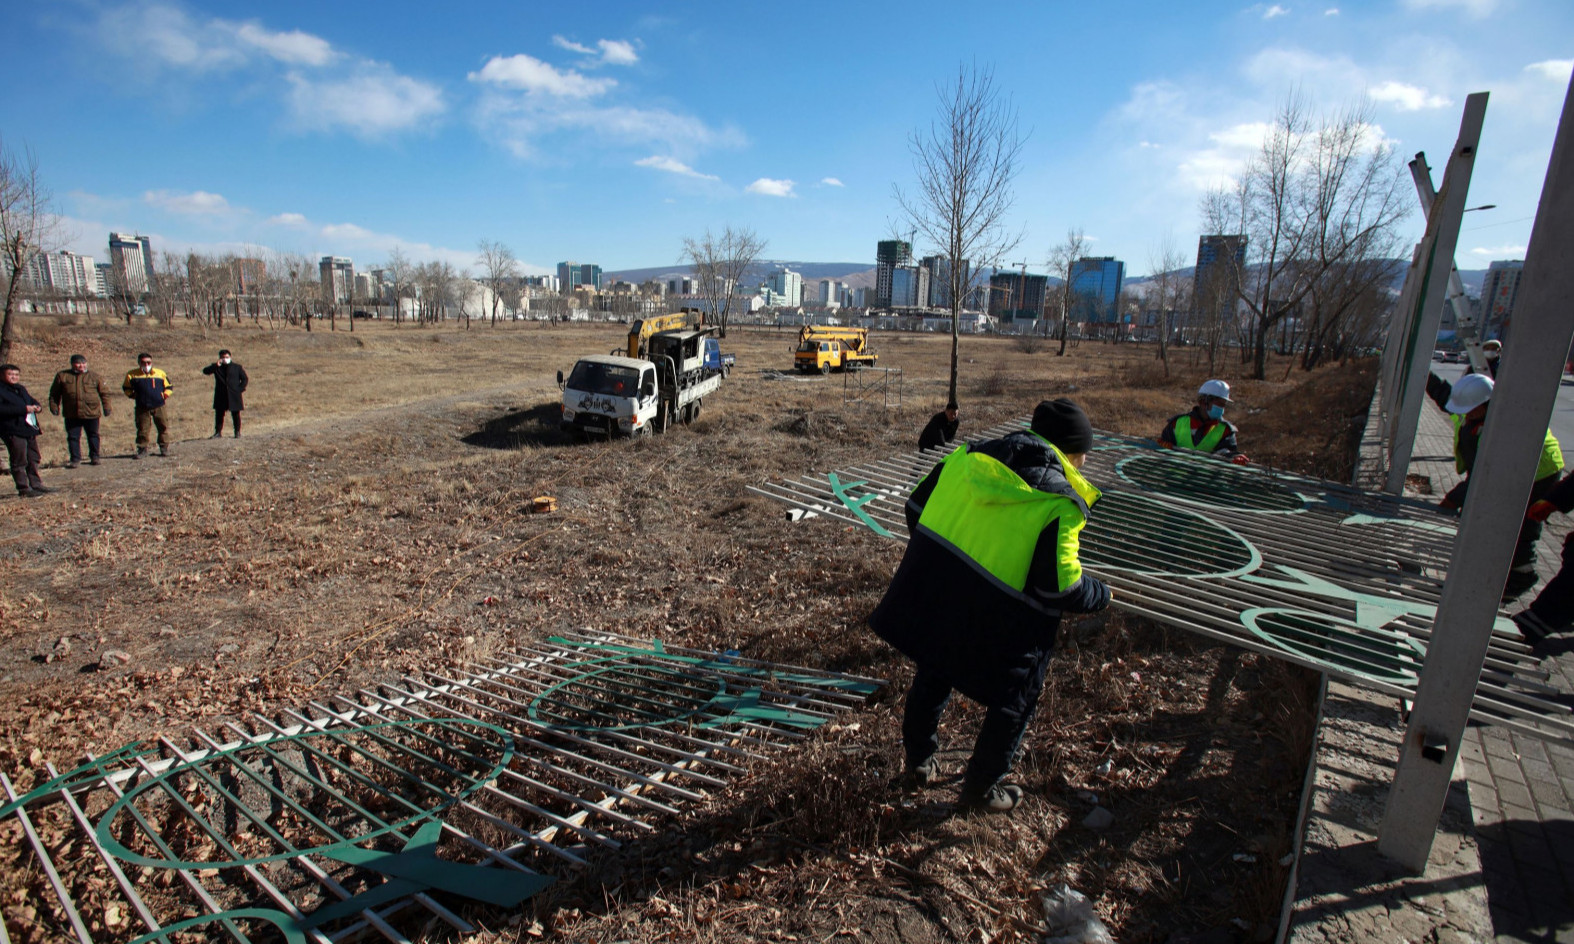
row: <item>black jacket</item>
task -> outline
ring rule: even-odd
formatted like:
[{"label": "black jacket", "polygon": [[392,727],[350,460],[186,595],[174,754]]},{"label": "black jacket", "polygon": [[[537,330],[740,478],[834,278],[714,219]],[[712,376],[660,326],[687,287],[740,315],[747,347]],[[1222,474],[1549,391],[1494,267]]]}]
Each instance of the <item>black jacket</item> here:
[{"label": "black jacket", "polygon": [[943,446],[953,441],[958,429],[959,421],[948,420],[944,410],[934,415],[923,429],[919,441],[919,449],[924,450]]},{"label": "black jacket", "polygon": [[27,421],[27,406],[40,406],[39,402],[31,396],[22,384],[10,384],[0,381],[0,436],[32,438],[38,436],[39,429]]},{"label": "black jacket", "polygon": [[[998,589],[968,561],[914,527],[939,477],[939,465],[915,490],[908,504],[909,544],[886,594],[868,620],[875,633],[921,665],[940,674],[967,697],[984,705],[1020,708],[1036,697],[1058,632],[1059,614],[1049,615]],[[1028,577],[1027,593],[1043,600],[1052,599],[1061,612],[1093,612],[1109,605],[1109,589],[1085,571],[1080,582],[1062,592],[1058,586],[1055,533],[1053,524],[1040,537]],[[967,447],[1001,461],[1036,489],[1061,493],[1065,478],[1055,454],[1032,433],[1022,432]]]},{"label": "black jacket", "polygon": [[232,361],[229,365],[211,364],[203,368],[203,374],[214,376],[215,384],[213,410],[222,412],[226,411],[235,412],[243,410],[243,394],[247,387],[249,378],[241,365]]}]

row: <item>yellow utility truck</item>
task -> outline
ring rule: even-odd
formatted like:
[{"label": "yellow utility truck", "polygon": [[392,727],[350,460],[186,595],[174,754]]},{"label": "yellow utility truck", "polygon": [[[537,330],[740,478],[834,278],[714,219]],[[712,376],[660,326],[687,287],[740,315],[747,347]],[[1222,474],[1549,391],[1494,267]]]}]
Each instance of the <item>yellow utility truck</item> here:
[{"label": "yellow utility truck", "polygon": [[868,329],[859,327],[833,327],[817,325],[807,325],[802,328],[794,355],[794,366],[799,372],[827,374],[833,369],[852,369],[873,366],[878,356],[868,350]]}]

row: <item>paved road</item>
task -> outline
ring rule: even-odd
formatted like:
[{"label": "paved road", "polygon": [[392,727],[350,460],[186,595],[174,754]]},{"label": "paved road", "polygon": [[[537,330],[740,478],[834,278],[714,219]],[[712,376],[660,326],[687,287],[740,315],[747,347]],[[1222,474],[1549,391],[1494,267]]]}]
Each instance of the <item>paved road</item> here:
[{"label": "paved road", "polygon": [[[1549,425],[1567,458],[1574,445],[1574,376],[1565,375],[1560,388]],[[1465,364],[1441,364],[1434,362],[1431,370],[1441,378],[1452,381],[1463,375]]]}]

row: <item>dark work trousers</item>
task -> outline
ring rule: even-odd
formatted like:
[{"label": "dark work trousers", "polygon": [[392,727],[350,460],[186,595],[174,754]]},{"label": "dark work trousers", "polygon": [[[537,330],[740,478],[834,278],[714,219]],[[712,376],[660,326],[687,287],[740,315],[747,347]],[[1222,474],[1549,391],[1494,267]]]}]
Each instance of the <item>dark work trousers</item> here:
[{"label": "dark work trousers", "polygon": [[[220,410],[215,412],[214,431],[215,436],[221,435],[223,431],[225,411]],[[228,411],[232,421],[232,428],[234,433],[238,435],[241,429],[241,412],[237,410],[235,411]]]},{"label": "dark work trousers", "polygon": [[82,433],[86,434],[90,458],[99,459],[100,452],[99,418],[78,419],[66,418],[64,422],[68,440],[69,461],[78,463],[82,460],[81,449]]},{"label": "dark work trousers", "polygon": [[1574,532],[1565,538],[1562,554],[1562,565],[1557,574],[1547,583],[1531,605],[1530,610],[1548,625],[1558,630],[1564,630],[1574,623]]},{"label": "dark work trousers", "polygon": [[[981,792],[989,788],[1009,772],[1014,762],[1017,749],[1036,708],[1040,680],[1022,712],[996,707],[987,708],[964,778],[964,788]],[[919,665],[906,701],[903,722],[903,738],[907,764],[910,769],[924,762],[939,749],[938,728],[940,718],[952,692],[951,684],[940,674]]]},{"label": "dark work trousers", "polygon": [[[1543,528],[1542,523],[1526,518],[1522,525],[1511,562],[1511,567],[1503,594],[1505,600],[1514,598],[1533,587],[1538,579],[1535,569],[1535,553]],[[1534,482],[1529,498],[1529,505],[1541,500],[1561,479],[1561,474],[1552,474]]]},{"label": "dark work trousers", "polygon": [[7,447],[11,472],[16,486],[19,493],[27,492],[35,486],[43,486],[38,469],[41,458],[37,443],[37,437],[5,436],[4,439]]},{"label": "dark work trousers", "polygon": [[160,447],[165,447],[169,444],[168,431],[169,424],[165,405],[161,405],[154,408],[136,407],[134,414],[136,429],[136,445],[139,452],[144,451],[152,444],[154,427],[157,429],[157,442]]}]

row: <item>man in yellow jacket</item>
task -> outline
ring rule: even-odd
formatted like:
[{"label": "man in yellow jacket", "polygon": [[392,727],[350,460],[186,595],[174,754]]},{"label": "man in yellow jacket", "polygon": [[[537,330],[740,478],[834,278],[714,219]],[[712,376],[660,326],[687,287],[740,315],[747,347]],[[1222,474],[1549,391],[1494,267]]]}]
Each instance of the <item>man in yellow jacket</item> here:
[{"label": "man in yellow jacket", "polygon": [[172,388],[165,373],[160,369],[153,367],[153,359],[148,352],[138,354],[138,368],[127,373],[123,385],[123,393],[134,401],[134,414],[137,433],[135,459],[140,459],[147,455],[152,439],[152,430],[156,426],[160,457],[169,455],[169,424],[166,407]]}]

